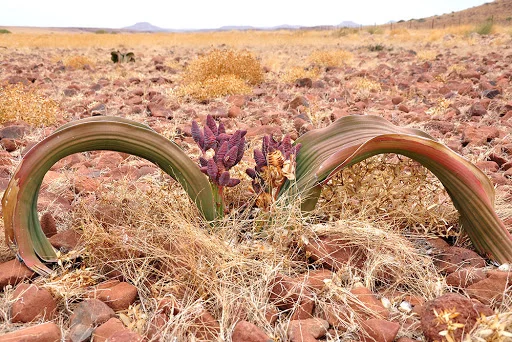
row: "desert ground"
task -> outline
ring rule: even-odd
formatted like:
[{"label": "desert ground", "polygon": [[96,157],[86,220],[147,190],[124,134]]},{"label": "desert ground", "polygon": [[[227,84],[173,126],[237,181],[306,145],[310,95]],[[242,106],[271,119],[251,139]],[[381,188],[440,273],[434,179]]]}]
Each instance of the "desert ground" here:
[{"label": "desert ground", "polygon": [[[60,254],[51,276],[38,276],[19,263],[0,235],[0,341],[392,341],[512,341],[512,271],[509,264],[500,264],[477,252],[458,222],[458,214],[440,182],[421,165],[405,157],[390,154],[376,156],[341,171],[324,188],[315,211],[303,214],[298,203],[273,203],[268,211],[260,209],[245,168],[254,167],[253,150],[260,148],[265,133],[280,139],[288,133],[292,140],[350,115],[377,115],[399,126],[421,129],[479,167],[494,184],[496,212],[510,232],[512,228],[512,27],[494,25],[489,33],[472,25],[416,30],[398,26],[356,29],[180,33],[92,33],[22,30],[0,35],[0,196],[27,151],[65,123],[94,116],[118,116],[144,124],[178,145],[196,163],[201,153],[190,132],[193,119],[203,128],[208,114],[224,125],[229,134],[238,129],[247,131],[244,157],[232,170],[241,184],[226,190],[226,215],[212,226],[203,219],[180,185],[147,160],[119,152],[94,151],[75,154],[58,161],[45,176],[37,204],[43,230]],[[245,69],[245,76],[235,77],[212,66],[228,52],[233,74]],[[112,63],[111,52],[134,52],[134,62]]]}]

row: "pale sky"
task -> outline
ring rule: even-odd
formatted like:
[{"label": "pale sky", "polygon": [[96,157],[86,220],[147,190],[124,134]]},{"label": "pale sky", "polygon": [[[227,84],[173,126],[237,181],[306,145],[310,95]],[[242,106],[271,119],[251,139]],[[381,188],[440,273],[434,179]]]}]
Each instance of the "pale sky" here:
[{"label": "pale sky", "polygon": [[386,23],[390,21],[406,20],[444,14],[480,5],[492,0],[336,0],[250,0],[181,0],[175,1],[141,0],[137,1],[103,0],[74,1],[70,0],[0,0],[0,26],[74,27],[119,28],[129,26],[139,22],[147,22],[163,28],[180,29],[216,28],[227,25],[269,27],[285,24],[306,26],[327,25],[336,25],[344,21],[351,21],[365,25]]}]

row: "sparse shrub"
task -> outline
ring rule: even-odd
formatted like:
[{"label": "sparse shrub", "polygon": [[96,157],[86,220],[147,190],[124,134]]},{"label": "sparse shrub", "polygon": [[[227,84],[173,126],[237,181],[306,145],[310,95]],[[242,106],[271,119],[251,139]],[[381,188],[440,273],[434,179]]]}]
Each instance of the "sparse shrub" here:
[{"label": "sparse shrub", "polygon": [[308,78],[312,79],[317,78],[320,73],[320,68],[316,67],[311,68],[307,68],[295,66],[288,69],[282,74],[280,78],[283,82],[288,83],[293,83],[300,79],[304,78]]},{"label": "sparse shrub", "polygon": [[372,35],[379,34],[383,34],[384,32],[382,28],[376,26],[372,26],[367,28],[366,27],[366,31]]},{"label": "sparse shrub", "polygon": [[66,58],[65,58],[63,62],[66,67],[70,67],[76,69],[82,69],[86,67],[87,66],[93,66],[94,62],[88,58],[84,56],[70,56]]},{"label": "sparse shrub", "polygon": [[343,27],[333,32],[333,35],[336,37],[343,37],[354,34],[358,34],[359,30],[356,28]]},{"label": "sparse shrub", "polygon": [[351,60],[352,60],[353,56],[351,52],[343,50],[331,50],[333,51],[325,50],[320,50],[312,52],[308,59],[311,64],[324,67],[335,67],[342,66],[346,64]]},{"label": "sparse shrub", "polygon": [[474,28],[473,32],[477,33],[480,35],[488,35],[494,32],[495,30],[494,24],[492,20],[487,20],[486,22]]},{"label": "sparse shrub", "polygon": [[418,51],[416,57],[421,61],[430,61],[434,60],[437,56],[439,54],[435,51],[431,50],[425,50],[421,51]]},{"label": "sparse shrub", "polygon": [[98,30],[97,30],[93,33],[98,34],[107,34],[108,32],[106,30],[102,29]]},{"label": "sparse shrub", "polygon": [[49,125],[54,123],[59,110],[59,106],[56,102],[41,95],[31,89],[27,88],[21,84],[7,85],[0,87],[0,123],[11,121],[21,120],[33,125]]},{"label": "sparse shrub", "polygon": [[372,44],[374,45],[369,45],[367,46],[368,50],[372,52],[381,51],[385,49],[385,46],[381,44]]},{"label": "sparse shrub", "polygon": [[135,56],[133,52],[123,53],[122,53],[118,51],[112,51],[111,54],[111,59],[113,63],[122,63],[135,62]]},{"label": "sparse shrub", "polygon": [[221,96],[236,94],[245,94],[250,93],[252,85],[257,85],[263,81],[263,71],[260,63],[249,51],[219,50],[214,50],[190,63],[185,72],[183,79],[184,85],[178,92],[182,96],[188,95],[195,99],[202,101]]},{"label": "sparse shrub", "polygon": [[0,34],[9,34],[12,32],[6,29],[0,29]]}]

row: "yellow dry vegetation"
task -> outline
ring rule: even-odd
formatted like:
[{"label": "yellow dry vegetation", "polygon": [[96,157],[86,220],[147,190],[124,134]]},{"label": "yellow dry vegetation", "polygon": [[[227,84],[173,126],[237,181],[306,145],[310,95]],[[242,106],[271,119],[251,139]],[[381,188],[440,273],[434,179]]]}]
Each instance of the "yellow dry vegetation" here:
[{"label": "yellow dry vegetation", "polygon": [[75,69],[82,69],[87,65],[92,67],[95,63],[89,58],[85,56],[77,55],[73,55],[75,56],[68,56],[64,58],[63,62],[66,67],[71,67]]},{"label": "yellow dry vegetation", "polygon": [[191,62],[185,71],[183,78],[184,85],[177,93],[183,96],[188,95],[195,99],[202,101],[221,96],[237,94],[246,94],[251,92],[251,87],[262,82],[264,78],[263,71],[259,61],[254,56],[250,51],[223,50],[215,49],[203,56],[198,58]]},{"label": "yellow dry vegetation", "polygon": [[314,65],[322,66],[327,67],[337,67],[342,66],[346,64],[352,60],[353,56],[351,52],[343,50],[321,50],[317,51],[313,51],[309,57],[309,62]]},{"label": "yellow dry vegetation", "polygon": [[0,123],[21,120],[33,125],[50,125],[55,122],[59,109],[59,103],[40,94],[34,90],[19,84],[9,85],[0,86]]}]

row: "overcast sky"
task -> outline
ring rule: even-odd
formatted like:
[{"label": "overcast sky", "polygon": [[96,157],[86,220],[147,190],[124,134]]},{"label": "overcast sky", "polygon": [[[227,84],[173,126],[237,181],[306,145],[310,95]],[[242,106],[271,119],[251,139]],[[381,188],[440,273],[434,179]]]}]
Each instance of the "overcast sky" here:
[{"label": "overcast sky", "polygon": [[364,25],[386,23],[390,21],[406,20],[444,14],[483,4],[492,0],[336,0],[311,0],[307,1],[293,0],[185,0],[171,1],[143,0],[137,1],[99,0],[78,1],[68,0],[0,0],[0,26],[76,27],[119,28],[132,25],[138,22],[147,22],[163,28],[184,29],[213,28],[231,25],[245,25],[263,27],[270,27],[284,24],[309,26],[324,25],[336,25],[344,21],[351,21]]}]

